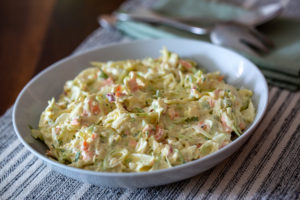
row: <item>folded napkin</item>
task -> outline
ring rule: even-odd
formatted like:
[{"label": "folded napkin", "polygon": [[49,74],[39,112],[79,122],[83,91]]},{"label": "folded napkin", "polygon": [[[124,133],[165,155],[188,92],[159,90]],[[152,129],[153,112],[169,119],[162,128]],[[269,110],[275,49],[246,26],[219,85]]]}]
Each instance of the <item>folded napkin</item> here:
[{"label": "folded napkin", "polygon": [[[257,65],[265,76],[270,84],[292,90],[297,90],[300,85],[300,20],[284,19],[277,19],[258,28],[266,35],[275,42],[275,49],[269,54],[262,56],[258,56],[248,55],[243,52],[239,52],[247,57]],[[212,1],[202,0],[160,0],[154,5],[153,10],[158,13],[164,15],[180,17],[203,17],[228,20],[238,17],[250,11],[248,11],[236,6]],[[152,25],[135,22],[119,22],[117,24],[117,28],[126,34],[134,38],[140,39],[157,38],[162,38],[183,37],[202,40],[209,41],[209,36],[198,36],[172,28],[160,25]]]}]

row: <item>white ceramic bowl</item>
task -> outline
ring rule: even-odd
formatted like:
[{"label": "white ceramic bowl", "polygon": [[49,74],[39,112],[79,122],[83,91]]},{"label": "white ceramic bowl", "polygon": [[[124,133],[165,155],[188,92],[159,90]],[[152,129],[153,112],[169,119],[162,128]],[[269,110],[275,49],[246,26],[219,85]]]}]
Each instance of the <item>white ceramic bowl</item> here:
[{"label": "white ceramic bowl", "polygon": [[[255,65],[243,57],[229,50],[203,42],[193,40],[179,39],[160,39],[158,40],[143,40],[109,46],[92,50],[82,54],[68,57],[52,65],[40,73],[27,84],[19,95],[14,106],[13,117],[13,122],[15,131],[21,141],[29,150],[56,170],[65,175],[88,183],[113,187],[127,187],[131,188],[155,186],[170,183],[188,178],[198,174],[212,167],[229,156],[239,148],[248,138],[263,116],[267,105],[268,95],[268,88],[264,77]],[[31,135],[28,125],[38,126],[39,118],[41,113],[47,105],[47,101],[52,97],[58,97],[63,90],[63,86],[66,81],[72,79],[82,70],[89,65],[89,61],[102,61],[132,59],[139,59],[147,57],[158,57],[160,49],[165,45],[169,50],[177,53],[181,56],[190,58],[196,61],[209,71],[219,71],[225,75],[227,82],[237,87],[243,87],[251,89],[254,93],[253,100],[257,110],[257,114],[253,123],[245,132],[242,136],[223,148],[203,158],[171,168],[149,172],[135,173],[118,173],[96,172],[70,167],[49,159],[45,156],[46,146],[41,142],[34,139]]]}]

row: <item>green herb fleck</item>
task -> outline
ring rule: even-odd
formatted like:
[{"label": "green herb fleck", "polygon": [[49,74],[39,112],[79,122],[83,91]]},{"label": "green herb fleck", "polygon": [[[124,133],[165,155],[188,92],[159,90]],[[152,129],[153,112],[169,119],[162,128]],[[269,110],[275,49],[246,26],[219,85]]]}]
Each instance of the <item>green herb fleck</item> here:
[{"label": "green herb fleck", "polygon": [[135,111],[138,113],[144,113],[144,110],[140,108],[135,108]]},{"label": "green herb fleck", "polygon": [[135,137],[139,136],[141,132],[136,132],[135,134],[134,132],[134,137]]},{"label": "green herb fleck", "polygon": [[101,79],[107,79],[108,77],[108,76],[105,72],[104,73],[101,69],[98,77]]},{"label": "green herb fleck", "polygon": [[128,163],[132,161],[132,159],[131,158],[127,158],[124,160],[126,164],[127,163]]},{"label": "green herb fleck", "polygon": [[79,160],[81,152],[80,151],[76,153],[75,158],[75,162],[77,162]]},{"label": "green herb fleck", "polygon": [[59,139],[58,140],[58,144],[61,145],[63,144],[63,141]]},{"label": "green herb fleck", "polygon": [[196,116],[192,116],[194,117],[187,118],[186,117],[185,122],[194,122],[199,120],[200,119]]},{"label": "green herb fleck", "polygon": [[88,129],[89,132],[93,132],[95,127],[94,123],[93,125],[89,126]]},{"label": "green herb fleck", "polygon": [[232,105],[232,101],[229,99],[225,99],[225,106],[227,107],[231,107]]},{"label": "green herb fleck", "polygon": [[31,131],[33,129],[32,125],[28,124],[28,127]]},{"label": "green herb fleck", "polygon": [[180,163],[183,163],[181,164],[185,163],[185,160],[181,152],[177,149],[173,150],[178,153],[179,157],[178,156]]},{"label": "green herb fleck", "polygon": [[135,121],[135,118],[130,118],[130,121],[133,122]]},{"label": "green herb fleck", "polygon": [[160,90],[156,90],[156,94],[154,95],[158,98],[159,97],[161,97],[161,93]]},{"label": "green herb fleck", "polygon": [[100,135],[100,141],[101,143],[105,143],[106,138],[102,135]]},{"label": "green herb fleck", "polygon": [[147,101],[145,101],[146,106],[149,106],[149,102]]},{"label": "green herb fleck", "polygon": [[207,101],[203,101],[202,103],[202,107],[208,109],[210,108],[210,106],[208,102]]}]

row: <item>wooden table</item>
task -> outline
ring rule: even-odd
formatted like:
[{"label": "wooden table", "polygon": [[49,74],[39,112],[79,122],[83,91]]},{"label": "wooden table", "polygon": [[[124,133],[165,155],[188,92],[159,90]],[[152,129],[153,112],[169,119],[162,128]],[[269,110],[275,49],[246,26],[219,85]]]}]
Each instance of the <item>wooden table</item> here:
[{"label": "wooden table", "polygon": [[1,0],[0,3],[0,88],[1,95],[0,102],[0,115],[4,113],[14,102],[18,94],[28,81],[39,72],[51,64],[68,55],[82,42],[82,40],[98,27],[97,16],[101,14],[111,13],[113,10],[117,9],[124,0],[46,0]]}]

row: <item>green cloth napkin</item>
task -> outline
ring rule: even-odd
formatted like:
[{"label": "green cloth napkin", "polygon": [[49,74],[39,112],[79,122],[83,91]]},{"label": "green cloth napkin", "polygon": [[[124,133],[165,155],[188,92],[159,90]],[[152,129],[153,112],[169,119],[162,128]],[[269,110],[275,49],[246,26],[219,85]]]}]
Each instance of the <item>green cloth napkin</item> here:
[{"label": "green cloth napkin", "polygon": [[[261,31],[274,41],[276,48],[270,53],[262,57],[250,55],[240,52],[254,62],[261,70],[269,82],[271,84],[292,90],[296,90],[300,85],[300,21],[288,19],[277,19],[269,23],[259,27]],[[205,17],[229,20],[240,16],[249,11],[236,6],[227,4],[204,0],[160,0],[155,4],[153,8],[155,11],[164,15],[180,17]],[[199,36],[165,26],[152,25],[135,22],[117,22],[117,28],[126,34],[137,39],[162,38],[183,37],[202,40],[209,41],[209,36]]]}]

